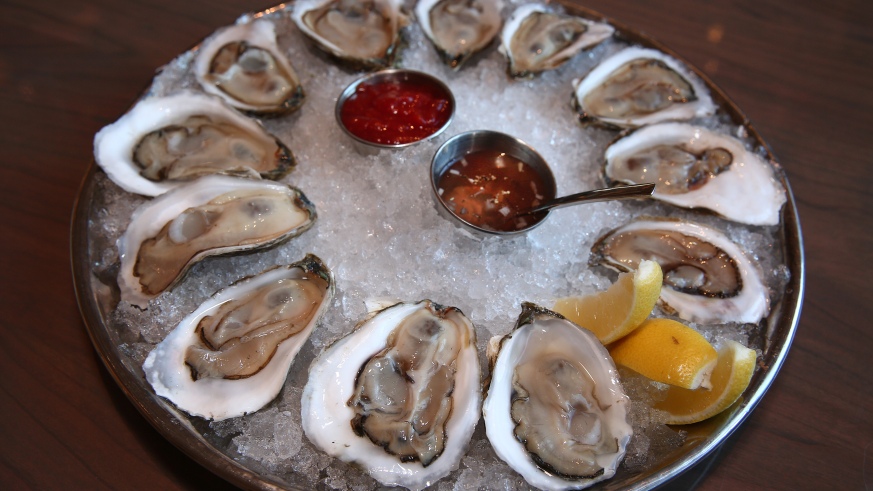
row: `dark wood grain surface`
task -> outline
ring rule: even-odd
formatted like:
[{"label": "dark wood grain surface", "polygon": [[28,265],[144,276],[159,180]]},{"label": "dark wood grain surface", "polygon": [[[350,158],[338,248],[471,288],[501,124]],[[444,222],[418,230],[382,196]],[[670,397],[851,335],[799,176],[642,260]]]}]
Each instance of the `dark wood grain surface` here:
[{"label": "dark wood grain surface", "polygon": [[[219,489],[231,487],[171,446],[138,414],[106,371],[88,338],[77,308],[69,266],[70,216],[79,185],[91,162],[93,134],[123,113],[159,67],[241,13],[271,6],[269,1],[142,0],[138,2],[87,0],[77,2],[6,0],[0,4],[0,274],[0,489]],[[862,0],[722,0],[592,0],[581,4],[641,30],[669,46],[706,73],[745,111],[783,164],[797,199],[806,248],[807,290],[799,330],[784,368],[754,413],[711,462],[710,469],[679,482],[677,486],[704,489],[873,489],[873,384],[871,328],[873,296],[868,285],[873,274],[873,177],[873,2]]]}]

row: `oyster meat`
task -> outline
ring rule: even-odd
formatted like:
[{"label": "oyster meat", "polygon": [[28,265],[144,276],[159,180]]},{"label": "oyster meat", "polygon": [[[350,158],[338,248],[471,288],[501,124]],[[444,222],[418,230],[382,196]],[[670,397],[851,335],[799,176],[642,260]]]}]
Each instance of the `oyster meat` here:
[{"label": "oyster meat", "polygon": [[206,92],[220,97],[235,108],[259,114],[279,114],[296,110],[304,102],[304,93],[298,77],[290,62],[277,45],[275,27],[272,21],[265,19],[259,19],[238,24],[220,30],[200,47],[194,65],[195,77]]},{"label": "oyster meat", "polygon": [[632,435],[632,429],[627,420],[629,401],[619,382],[617,369],[608,353],[593,333],[577,326],[559,315],[526,302],[514,330],[504,337],[493,337],[489,343],[489,357],[491,365],[491,381],[483,407],[487,436],[498,456],[524,477],[530,485],[546,490],[581,489],[613,476]]},{"label": "oyster meat", "polygon": [[709,209],[730,220],[755,225],[778,225],[780,218],[780,211],[786,200],[785,190],[776,176],[774,167],[758,155],[746,149],[739,140],[703,128],[680,123],[663,123],[641,128],[613,143],[606,151],[605,175],[610,185],[619,182],[633,184],[652,182],[657,183],[653,196],[657,199],[680,206],[691,208],[701,207]]},{"label": "oyster meat", "polygon": [[118,279],[122,300],[143,308],[147,307],[148,301],[174,285],[191,265],[208,256],[251,250],[270,246],[300,234],[311,226],[316,217],[315,208],[300,191],[289,186],[269,181],[215,175],[201,178],[144,204],[136,210],[127,229],[117,242],[121,264]]},{"label": "oyster meat", "polygon": [[501,50],[509,60],[508,72],[514,77],[523,77],[559,67],[584,49],[595,45],[611,37],[615,29],[608,24],[591,21],[559,12],[542,4],[533,3],[519,6],[506,22],[501,33]]},{"label": "oyster meat", "polygon": [[457,69],[474,54],[487,47],[498,33],[503,23],[500,12],[503,6],[502,0],[419,0],[415,7],[415,15],[424,32],[434,45],[442,58],[450,67]]},{"label": "oyster meat", "polygon": [[596,241],[592,249],[591,263],[604,265],[620,271],[631,271],[636,269],[642,259],[653,260],[660,263],[664,276],[660,299],[663,306],[685,320],[702,323],[724,323],[728,322],[757,323],[769,311],[769,295],[758,268],[743,252],[740,247],[718,230],[699,224],[679,220],[644,218],[628,223],[609,232]]},{"label": "oyster meat", "polygon": [[391,66],[398,51],[401,39],[400,30],[408,24],[408,18],[401,12],[402,0],[297,0],[291,17],[303,33],[312,40],[324,51],[354,66],[376,69]]},{"label": "oyster meat", "polygon": [[356,463],[384,485],[397,485],[416,490],[429,486],[457,468],[478,421],[481,401],[479,365],[473,325],[457,308],[440,306],[425,300],[417,303],[400,303],[382,310],[324,351],[312,364],[309,378],[303,393],[301,414],[304,432],[310,441],[325,452],[345,461]]},{"label": "oyster meat", "polygon": [[96,161],[112,180],[126,191],[148,196],[156,196],[199,176],[219,173],[243,175],[259,175],[264,178],[277,179],[288,173],[296,163],[291,151],[253,119],[244,116],[226,105],[219,98],[189,91],[183,91],[166,97],[151,97],[140,101],[127,113],[114,123],[103,128],[95,135],[94,148]]},{"label": "oyster meat", "polygon": [[607,126],[624,127],[635,127],[670,120],[684,120],[711,115],[716,111],[708,90],[699,78],[694,75],[682,63],[658,50],[636,47],[629,47],[607,58],[583,78],[574,81],[575,92],[574,103],[583,123],[594,122]]},{"label": "oyster meat", "polygon": [[220,420],[244,415],[258,410],[276,397],[283,385],[294,358],[307,339],[330,302],[334,287],[330,272],[318,257],[310,255],[292,265],[274,267],[255,276],[243,279],[217,293],[184,319],[148,356],[142,367],[146,377],[156,393],[190,414],[208,419]]}]

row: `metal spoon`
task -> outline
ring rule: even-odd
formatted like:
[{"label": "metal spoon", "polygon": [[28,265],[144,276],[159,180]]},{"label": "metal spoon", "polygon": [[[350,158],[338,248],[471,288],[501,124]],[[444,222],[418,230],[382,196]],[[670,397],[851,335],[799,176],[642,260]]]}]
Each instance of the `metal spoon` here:
[{"label": "metal spoon", "polygon": [[527,215],[562,207],[583,203],[612,200],[637,199],[650,197],[654,190],[656,185],[653,183],[645,183],[586,191],[554,199],[546,202],[538,206],[526,211],[518,213],[516,216],[520,216]]},{"label": "metal spoon", "polygon": [[[651,195],[655,184],[642,184],[594,190],[554,199],[557,191],[555,180],[548,164],[540,154],[526,143],[512,136],[491,130],[475,130],[456,135],[441,145],[431,161],[430,178],[433,197],[441,214],[462,228],[477,236],[485,237],[494,236],[510,237],[526,233],[543,223],[546,219],[551,208],[566,206],[580,202],[627,199],[647,197]],[[529,219],[520,221],[519,228],[498,230],[485,225],[470,222],[455,212],[453,207],[443,200],[439,182],[444,173],[456,162],[468,155],[481,151],[496,151],[521,161],[529,166],[538,174],[542,181],[537,191],[547,201],[541,205],[514,216],[537,214]]]}]

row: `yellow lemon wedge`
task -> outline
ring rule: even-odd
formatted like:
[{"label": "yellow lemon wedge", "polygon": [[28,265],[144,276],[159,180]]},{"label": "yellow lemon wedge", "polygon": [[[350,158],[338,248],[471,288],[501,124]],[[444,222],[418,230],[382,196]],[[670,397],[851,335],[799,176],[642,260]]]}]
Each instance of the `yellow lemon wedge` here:
[{"label": "yellow lemon wedge", "polygon": [[710,390],[703,389],[691,390],[674,387],[668,389],[665,399],[655,404],[654,408],[668,412],[667,423],[676,425],[696,423],[716,415],[735,403],[749,385],[756,366],[757,353],[739,343],[727,340],[718,352],[717,363],[711,377],[712,386]]},{"label": "yellow lemon wedge", "polygon": [[631,332],[647,319],[654,307],[660,294],[663,278],[662,270],[657,262],[648,260],[640,261],[638,269],[632,273],[622,273],[614,284],[604,291],[592,295],[559,299],[552,309],[583,328],[591,330],[604,345],[611,343]]},{"label": "yellow lemon wedge", "polygon": [[718,354],[714,347],[697,331],[679,322],[668,319],[649,319],[641,324],[638,328],[608,347],[610,354],[615,362],[633,370],[650,379],[686,389],[709,388],[711,375],[716,365]]}]

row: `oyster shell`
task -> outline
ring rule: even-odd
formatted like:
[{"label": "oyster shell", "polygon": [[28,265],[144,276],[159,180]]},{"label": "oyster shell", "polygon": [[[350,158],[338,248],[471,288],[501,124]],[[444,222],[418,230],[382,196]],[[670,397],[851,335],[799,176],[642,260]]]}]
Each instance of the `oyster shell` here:
[{"label": "oyster shell", "polygon": [[296,236],[309,228],[316,218],[315,208],[299,190],[286,185],[268,181],[214,175],[201,178],[142,205],[135,212],[127,229],[117,242],[121,265],[118,277],[121,299],[143,308],[147,307],[148,301],[174,285],[191,265],[206,257],[267,247]]},{"label": "oyster shell", "polygon": [[266,18],[230,26],[219,31],[201,46],[194,63],[194,70],[197,80],[206,92],[220,97],[235,108],[259,114],[274,114],[290,112],[298,109],[304,100],[304,93],[298,77],[286,55],[282,53],[277,44],[274,23]]},{"label": "oyster shell", "polygon": [[246,117],[229,107],[218,98],[190,91],[184,91],[165,97],[151,97],[140,101],[117,121],[101,129],[95,136],[94,149],[96,162],[114,182],[127,191],[148,196],[156,196],[199,176],[217,173],[244,175],[256,174],[266,178],[277,179],[288,173],[296,163],[291,151],[253,119]]},{"label": "oyster shell", "polygon": [[676,205],[691,208],[700,207],[709,209],[730,220],[755,225],[778,225],[780,218],[780,211],[786,200],[785,190],[776,177],[773,166],[758,155],[745,149],[741,142],[728,136],[718,134],[704,128],[678,123],[664,123],[641,128],[613,143],[606,151],[605,175],[609,185],[619,182],[633,184],[652,182],[657,184],[652,197]]},{"label": "oyster shell", "polygon": [[592,249],[591,263],[604,265],[620,271],[634,271],[642,259],[654,260],[660,264],[664,274],[664,281],[659,300],[666,309],[689,321],[703,323],[723,323],[727,322],[756,323],[769,311],[769,295],[758,268],[743,252],[740,247],[719,231],[701,224],[669,219],[643,218],[614,229],[598,239]]},{"label": "oyster shell", "polygon": [[444,61],[453,69],[457,69],[474,54],[487,47],[498,33],[503,23],[500,12],[503,7],[503,0],[419,0],[415,7],[415,15],[425,34],[431,41]]},{"label": "oyster shell", "polygon": [[629,400],[619,383],[617,370],[607,351],[590,331],[578,327],[558,314],[524,302],[521,314],[513,331],[504,337],[493,337],[489,343],[489,357],[491,364],[491,382],[483,407],[487,435],[497,455],[519,473],[530,485],[547,490],[581,489],[613,476],[632,435],[632,427],[626,422]]},{"label": "oyster shell", "polygon": [[594,122],[607,126],[634,127],[670,120],[684,120],[711,115],[716,111],[706,86],[680,62],[658,50],[636,47],[629,47],[607,58],[582,79],[574,80],[575,93],[574,102],[583,123]]},{"label": "oyster shell", "polygon": [[589,21],[583,18],[561,13],[543,4],[533,3],[519,6],[506,22],[501,33],[501,50],[509,60],[508,72],[514,77],[523,77],[559,67],[584,49],[596,45],[613,35],[614,28],[608,24]]},{"label": "oyster shell", "polygon": [[402,0],[297,0],[291,17],[303,33],[312,40],[324,51],[352,65],[373,69],[388,67],[393,63],[400,44],[400,30],[408,24],[408,18],[401,12]]},{"label": "oyster shell", "polygon": [[190,414],[216,420],[241,416],[258,410],[275,398],[282,387],[294,358],[311,333],[332,298],[334,286],[330,272],[320,259],[308,254],[302,261],[286,266],[277,266],[253,277],[245,278],[218,292],[181,321],[176,327],[148,356],[143,365],[145,376],[157,394]]},{"label": "oyster shell", "polygon": [[425,300],[417,303],[400,303],[382,310],[324,351],[311,365],[309,379],[304,389],[301,412],[303,429],[310,441],[325,452],[344,461],[356,463],[384,485],[397,485],[416,490],[429,486],[457,468],[478,421],[481,401],[479,365],[473,325],[457,308],[440,306]]}]

